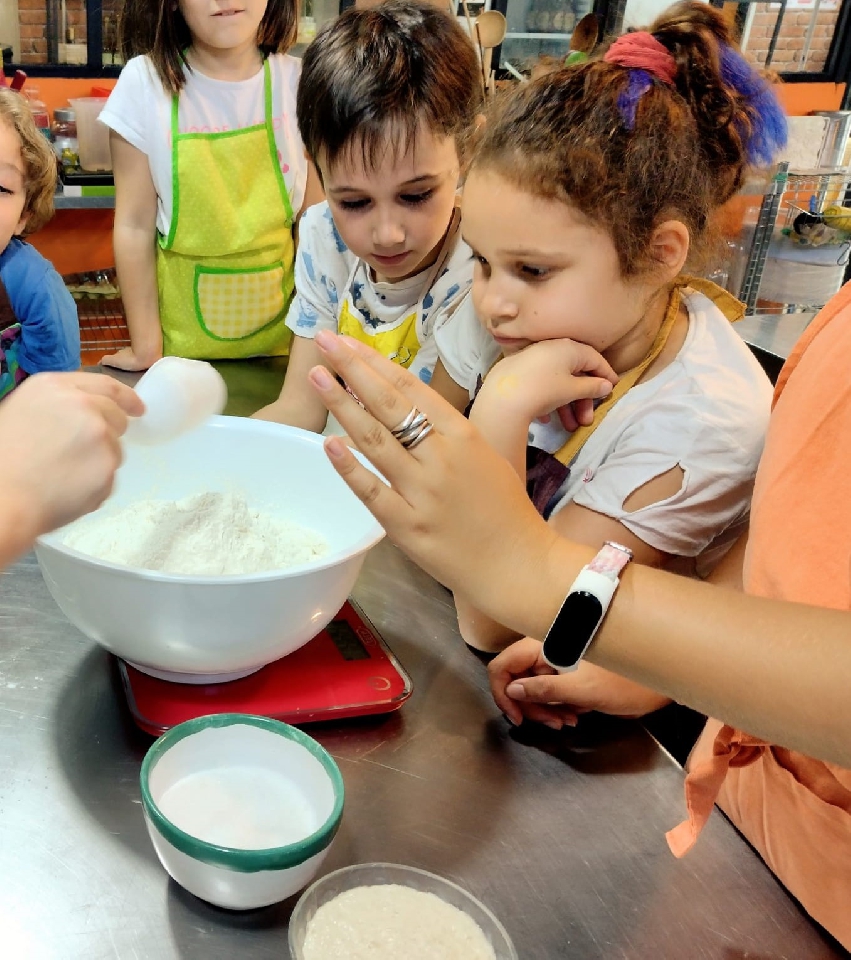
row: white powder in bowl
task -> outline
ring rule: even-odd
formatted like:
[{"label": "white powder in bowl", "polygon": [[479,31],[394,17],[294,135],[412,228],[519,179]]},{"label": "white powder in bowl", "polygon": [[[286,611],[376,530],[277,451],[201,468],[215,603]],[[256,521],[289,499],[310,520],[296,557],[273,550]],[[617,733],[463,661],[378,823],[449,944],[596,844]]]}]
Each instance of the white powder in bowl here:
[{"label": "white powder in bowl", "polygon": [[318,533],[281,518],[250,508],[243,496],[233,493],[206,492],[178,500],[140,500],[115,511],[95,514],[72,525],[62,539],[65,545],[82,553],[117,564],[175,574],[207,576],[240,575],[284,569],[318,559],[328,552],[329,545]]},{"label": "white powder in bowl", "polygon": [[383,884],[353,888],[344,892],[320,907],[308,923],[303,948],[304,960],[434,960],[496,960],[494,951],[481,928],[464,912],[431,893],[419,891],[397,884]]}]

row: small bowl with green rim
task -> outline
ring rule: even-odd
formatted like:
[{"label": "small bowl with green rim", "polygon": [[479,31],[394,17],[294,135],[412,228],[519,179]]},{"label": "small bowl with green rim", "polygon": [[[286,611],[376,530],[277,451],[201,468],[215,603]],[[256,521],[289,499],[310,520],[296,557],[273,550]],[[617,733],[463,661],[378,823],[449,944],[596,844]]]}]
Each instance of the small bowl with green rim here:
[{"label": "small bowl with green rim", "polygon": [[343,780],[335,761],[319,743],[296,728],[268,718],[241,714],[221,714],[197,718],[173,727],[153,744],[143,760],[140,777],[143,810],[148,831],[161,864],[174,880],[197,897],[223,908],[242,910],[271,905],[297,893],[312,880],[328,852],[341,822],[344,798]]}]

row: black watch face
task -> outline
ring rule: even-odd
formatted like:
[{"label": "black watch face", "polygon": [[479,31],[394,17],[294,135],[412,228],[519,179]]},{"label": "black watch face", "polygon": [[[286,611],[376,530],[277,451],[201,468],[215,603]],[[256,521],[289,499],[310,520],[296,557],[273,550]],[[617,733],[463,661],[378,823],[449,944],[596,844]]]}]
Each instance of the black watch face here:
[{"label": "black watch face", "polygon": [[578,662],[588,645],[604,614],[601,602],[594,594],[586,591],[578,591],[568,595],[544,642],[544,653],[548,661],[556,667],[572,667]]}]

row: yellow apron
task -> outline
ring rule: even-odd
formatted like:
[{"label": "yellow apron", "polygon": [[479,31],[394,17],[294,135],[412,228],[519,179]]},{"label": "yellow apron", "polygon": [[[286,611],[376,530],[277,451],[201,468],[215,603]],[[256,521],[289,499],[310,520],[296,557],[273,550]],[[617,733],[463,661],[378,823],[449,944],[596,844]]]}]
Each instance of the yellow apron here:
[{"label": "yellow apron", "polygon": [[178,96],[173,97],[171,119],[172,149],[173,214],[168,237],[160,235],[157,260],[159,304],[165,354],[204,359],[228,359],[287,354],[290,335],[283,321],[294,289],[293,211],[279,162],[272,120],[272,93],[269,60],[264,61],[264,123],[239,130],[212,134],[178,132]]},{"label": "yellow apron", "polygon": [[422,344],[421,335],[423,324],[423,303],[453,251],[460,224],[460,216],[456,207],[444,238],[438,257],[428,272],[420,298],[411,313],[392,325],[381,323],[374,328],[354,305],[352,292],[355,277],[362,261],[357,259],[349,275],[338,315],[338,330],[340,334],[352,337],[370,346],[386,357],[406,368],[413,362]]}]

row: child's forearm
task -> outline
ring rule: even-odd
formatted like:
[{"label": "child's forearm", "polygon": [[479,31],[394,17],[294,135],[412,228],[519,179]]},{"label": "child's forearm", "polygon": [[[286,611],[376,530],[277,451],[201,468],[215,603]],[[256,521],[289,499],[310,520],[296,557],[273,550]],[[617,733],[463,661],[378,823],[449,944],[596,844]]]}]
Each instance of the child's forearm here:
[{"label": "child's forearm", "polygon": [[[470,421],[478,427],[490,445],[508,461],[521,479],[525,480],[525,457],[529,423],[525,418],[511,414],[493,393],[483,388],[471,410]],[[460,633],[467,644],[482,651],[493,652],[500,651],[520,637],[518,633],[504,626],[477,608],[463,595],[456,593],[455,598]]]},{"label": "child's forearm", "polygon": [[254,418],[286,424],[319,433],[324,429],[327,421],[327,411],[315,392],[311,388],[308,381],[308,375],[311,368],[322,362],[322,358],[312,339],[297,335],[293,338],[284,382],[279,399],[254,413]]},{"label": "child's forearm", "polygon": [[530,421],[529,417],[512,409],[511,405],[501,402],[497,390],[490,389],[486,381],[470,412],[470,420],[480,431],[491,446],[507,460],[524,483],[526,474],[526,450]]},{"label": "child's forearm", "polygon": [[117,272],[133,350],[137,357],[147,365],[152,364],[162,356],[162,333],[160,323],[156,271],[156,259],[155,236],[149,231],[117,222],[114,231],[114,246]]},{"label": "child's forearm", "polygon": [[463,596],[455,592],[455,601],[459,631],[465,643],[478,650],[486,652],[499,652],[518,639],[521,635],[497,622],[477,608]]}]

